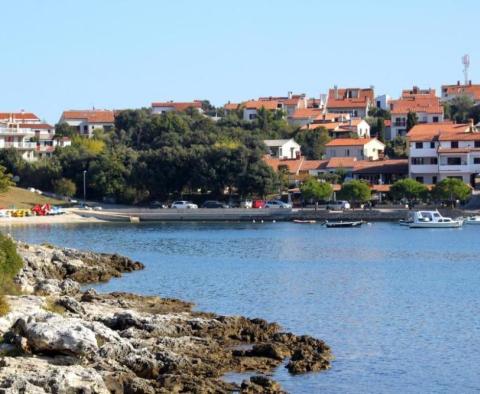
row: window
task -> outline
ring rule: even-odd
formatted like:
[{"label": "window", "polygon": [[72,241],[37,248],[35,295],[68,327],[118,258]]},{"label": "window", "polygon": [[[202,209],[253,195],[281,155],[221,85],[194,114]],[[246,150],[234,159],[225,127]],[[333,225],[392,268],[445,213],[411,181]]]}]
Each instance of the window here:
[{"label": "window", "polygon": [[350,150],[348,149],[346,149],[346,155],[347,157],[350,156]]},{"label": "window", "polygon": [[451,148],[458,148],[458,141],[451,141]]},{"label": "window", "polygon": [[447,165],[461,165],[461,158],[459,157],[448,157],[447,160]]},{"label": "window", "polygon": [[416,142],[415,144],[415,148],[418,149],[422,149],[423,147],[423,143],[421,142]]},{"label": "window", "polygon": [[430,148],[433,149],[435,148],[435,142],[430,142]]},{"label": "window", "polygon": [[480,140],[476,140],[475,142],[474,140],[474,147],[476,148],[480,148]]},{"label": "window", "polygon": [[473,163],[476,164],[480,164],[480,157],[477,157],[473,158]]},{"label": "window", "polygon": [[411,164],[414,165],[434,165],[438,164],[438,159],[435,157],[412,157],[411,160]]},{"label": "window", "polygon": [[252,120],[256,119],[257,115],[256,117],[256,114],[249,114],[249,119]]},{"label": "window", "polygon": [[432,184],[436,184],[437,182],[437,176],[432,176]]},{"label": "window", "polygon": [[425,177],[419,176],[415,178],[416,181],[422,183],[424,183],[424,178]]},{"label": "window", "polygon": [[439,121],[439,117],[438,116],[434,116],[433,119],[433,123],[437,123]]}]

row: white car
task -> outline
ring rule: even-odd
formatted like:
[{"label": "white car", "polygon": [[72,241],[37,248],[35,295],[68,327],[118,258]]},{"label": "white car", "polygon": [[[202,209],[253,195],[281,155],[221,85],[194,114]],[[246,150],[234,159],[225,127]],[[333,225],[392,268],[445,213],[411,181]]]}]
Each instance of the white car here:
[{"label": "white car", "polygon": [[280,200],[269,200],[271,201],[267,201],[265,205],[265,208],[292,208],[292,205],[288,203],[286,203]]},{"label": "white car", "polygon": [[198,207],[198,205],[193,203],[189,201],[185,201],[181,200],[183,201],[176,201],[171,204],[171,208],[182,209],[197,209]]},{"label": "white car", "polygon": [[245,200],[240,203],[240,207],[243,208],[251,209],[253,204],[253,201],[249,199],[248,199],[246,200]]},{"label": "white car", "polygon": [[327,203],[326,208],[328,210],[340,211],[341,210],[347,210],[351,208],[350,203],[347,201],[339,200],[337,201],[331,201]]}]

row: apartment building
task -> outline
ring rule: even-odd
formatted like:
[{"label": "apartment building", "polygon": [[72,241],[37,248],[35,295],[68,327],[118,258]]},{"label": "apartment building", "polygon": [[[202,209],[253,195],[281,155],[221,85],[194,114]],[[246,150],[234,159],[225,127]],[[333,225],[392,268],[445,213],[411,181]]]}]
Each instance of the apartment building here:
[{"label": "apartment building", "polygon": [[326,158],[329,159],[335,157],[350,157],[355,158],[358,160],[379,160],[383,157],[385,146],[382,142],[375,138],[339,138],[333,140],[326,144]]},{"label": "apartment building", "polygon": [[401,99],[390,101],[391,119],[390,133],[385,138],[392,140],[399,136],[405,136],[407,132],[407,123],[408,113],[412,112],[416,113],[418,119],[418,123],[436,123],[443,122],[444,118],[443,108],[438,97],[436,95],[434,89],[421,89],[414,87],[410,90],[405,90],[402,92]]},{"label": "apartment building", "polygon": [[460,84],[460,81],[457,81],[457,84],[453,85],[442,85],[441,90],[441,100],[444,102],[450,101],[454,98],[464,95],[469,96],[476,104],[480,104],[480,84],[473,84],[470,80],[468,84]]},{"label": "apartment building", "polygon": [[374,88],[339,88],[335,86],[334,88],[329,90],[327,102],[327,111],[337,113],[345,113],[349,114],[353,117],[358,117],[363,118],[367,116],[369,110],[374,104]]},{"label": "apartment building", "polygon": [[409,147],[409,176],[417,181],[428,184],[434,184],[446,178],[458,178],[474,187],[478,187],[479,182],[478,177],[480,173],[480,132],[472,122],[465,124],[457,124],[446,122],[434,124],[422,124],[414,126],[407,135]]},{"label": "apartment building", "polygon": [[202,100],[195,100],[192,102],[176,102],[172,101],[164,102],[153,102],[151,105],[151,110],[153,114],[160,114],[170,112],[179,112],[184,111],[189,108],[193,108],[203,114],[202,104]]},{"label": "apartment building", "polygon": [[55,127],[41,121],[35,114],[26,112],[8,113],[0,113],[0,149],[7,149],[12,148],[18,150],[23,158],[28,161],[34,161],[40,159],[51,157],[56,147],[62,147],[70,145],[71,141],[67,138],[55,138]]},{"label": "apartment building", "polygon": [[114,128],[114,124],[115,114],[113,110],[97,109],[92,110],[68,110],[63,112],[59,121],[59,123],[66,123],[76,129],[79,134],[91,138],[94,134],[95,129],[103,129],[108,132]]}]

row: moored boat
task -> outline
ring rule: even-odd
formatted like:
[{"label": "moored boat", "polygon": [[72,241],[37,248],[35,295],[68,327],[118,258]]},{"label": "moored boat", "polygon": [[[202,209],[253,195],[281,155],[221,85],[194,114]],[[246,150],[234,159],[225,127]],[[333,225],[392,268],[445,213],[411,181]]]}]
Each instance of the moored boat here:
[{"label": "moored boat", "polygon": [[359,227],[366,222],[362,221],[344,221],[330,222],[326,221],[325,224],[327,228],[342,228],[355,227]]},{"label": "moored boat", "polygon": [[452,219],[448,217],[444,217],[436,210],[434,211],[418,211],[413,213],[413,222],[408,224],[410,228],[457,228],[462,227],[464,222],[463,218]]},{"label": "moored boat", "polygon": [[318,222],[315,220],[306,220],[294,219],[293,222],[299,224],[314,224]]},{"label": "moored boat", "polygon": [[467,217],[464,221],[465,224],[478,225],[480,225],[480,216],[469,216],[471,217]]}]

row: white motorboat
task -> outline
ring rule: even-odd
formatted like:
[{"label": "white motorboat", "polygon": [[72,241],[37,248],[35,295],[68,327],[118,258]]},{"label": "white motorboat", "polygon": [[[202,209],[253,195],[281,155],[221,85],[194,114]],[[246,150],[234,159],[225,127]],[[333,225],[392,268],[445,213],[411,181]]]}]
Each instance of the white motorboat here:
[{"label": "white motorboat", "polygon": [[452,219],[448,217],[444,217],[436,210],[434,211],[418,211],[413,213],[413,222],[409,224],[409,228],[457,228],[462,227],[464,222],[463,218]]},{"label": "white motorboat", "polygon": [[480,216],[471,216],[466,218],[465,217],[464,223],[467,224],[476,225],[480,225]]}]

